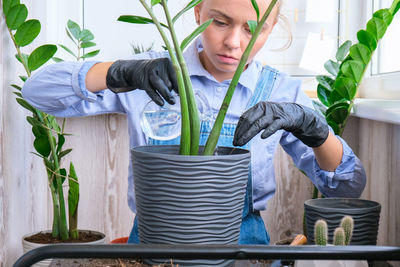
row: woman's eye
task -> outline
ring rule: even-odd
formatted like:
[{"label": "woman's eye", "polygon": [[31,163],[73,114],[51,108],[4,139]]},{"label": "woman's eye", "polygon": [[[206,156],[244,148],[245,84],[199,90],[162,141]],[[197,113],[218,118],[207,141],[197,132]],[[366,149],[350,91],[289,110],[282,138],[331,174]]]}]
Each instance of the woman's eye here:
[{"label": "woman's eye", "polygon": [[220,21],[214,19],[213,22],[218,25],[221,26],[223,26],[228,25],[224,22]]}]

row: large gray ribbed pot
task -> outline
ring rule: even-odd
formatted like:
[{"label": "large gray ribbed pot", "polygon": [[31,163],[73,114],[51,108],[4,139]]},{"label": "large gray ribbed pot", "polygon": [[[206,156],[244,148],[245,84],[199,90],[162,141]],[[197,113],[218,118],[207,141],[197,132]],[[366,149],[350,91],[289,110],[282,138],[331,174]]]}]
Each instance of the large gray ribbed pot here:
[{"label": "large gray ribbed pot", "polygon": [[[140,242],[147,244],[237,244],[239,235],[246,188],[249,172],[250,154],[248,150],[223,147],[218,148],[217,155],[211,156],[185,156],[179,155],[179,146],[145,146],[132,149],[132,154],[137,211]],[[230,260],[185,260],[173,259],[174,264],[181,266],[229,266],[234,262]],[[163,263],[163,260],[152,259],[146,263],[155,264]]]},{"label": "large gray ribbed pot", "polygon": [[351,216],[354,220],[354,228],[350,245],[376,245],[378,232],[381,206],[379,203],[370,200],[351,198],[319,198],[308,200],[304,202],[307,240],[310,244],[314,244],[314,228],[315,222],[319,219],[324,219],[328,225],[328,231],[329,243],[333,243],[333,233],[336,227],[338,227],[342,218],[347,215]]}]

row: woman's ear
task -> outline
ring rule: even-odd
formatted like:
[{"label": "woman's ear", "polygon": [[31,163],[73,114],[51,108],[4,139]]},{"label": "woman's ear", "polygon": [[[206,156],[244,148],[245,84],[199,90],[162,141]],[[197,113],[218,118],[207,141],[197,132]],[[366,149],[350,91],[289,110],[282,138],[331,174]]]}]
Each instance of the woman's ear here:
[{"label": "woman's ear", "polygon": [[200,25],[200,4],[199,4],[195,6],[194,9],[195,19],[197,24]]}]

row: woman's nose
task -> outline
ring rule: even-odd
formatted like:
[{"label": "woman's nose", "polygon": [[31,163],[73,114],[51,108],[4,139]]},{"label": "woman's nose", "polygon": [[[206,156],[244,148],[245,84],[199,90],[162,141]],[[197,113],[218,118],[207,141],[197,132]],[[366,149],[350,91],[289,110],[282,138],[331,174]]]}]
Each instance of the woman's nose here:
[{"label": "woman's nose", "polygon": [[224,45],[231,49],[233,49],[240,48],[241,38],[242,38],[241,34],[242,34],[240,29],[232,28],[234,29],[232,29],[226,33],[224,40]]}]

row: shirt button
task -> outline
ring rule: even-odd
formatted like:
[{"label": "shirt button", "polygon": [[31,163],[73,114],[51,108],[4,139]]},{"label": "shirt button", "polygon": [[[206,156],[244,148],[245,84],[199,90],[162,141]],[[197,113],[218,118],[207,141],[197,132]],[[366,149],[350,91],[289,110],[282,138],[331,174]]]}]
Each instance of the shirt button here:
[{"label": "shirt button", "polygon": [[216,90],[217,92],[221,92],[222,91],[222,87],[217,87]]}]

